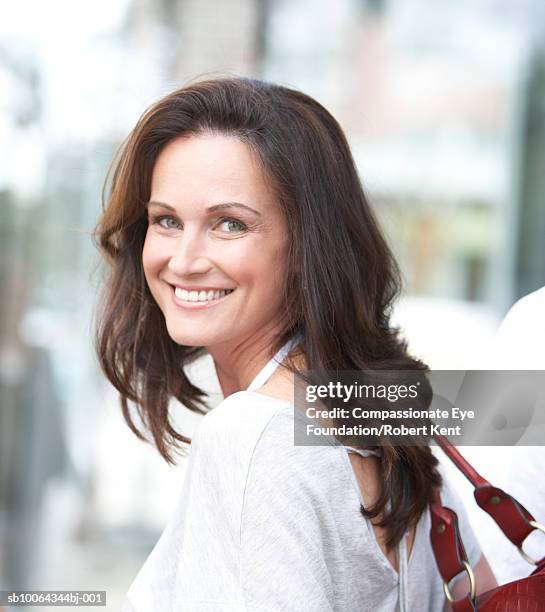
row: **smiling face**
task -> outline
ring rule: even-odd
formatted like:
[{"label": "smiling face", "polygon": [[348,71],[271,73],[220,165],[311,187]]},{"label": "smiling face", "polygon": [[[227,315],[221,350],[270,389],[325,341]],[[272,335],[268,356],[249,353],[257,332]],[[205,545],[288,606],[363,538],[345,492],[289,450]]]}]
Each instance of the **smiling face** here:
[{"label": "smiling face", "polygon": [[287,227],[273,190],[268,184],[258,161],[247,145],[234,137],[215,134],[203,134],[179,138],[167,144],[158,157],[153,170],[150,201],[148,205],[148,226],[142,255],[144,272],[150,290],[164,316],[169,335],[178,345],[211,347],[224,344],[237,345],[253,337],[273,333],[280,320],[282,287],[286,272]]}]

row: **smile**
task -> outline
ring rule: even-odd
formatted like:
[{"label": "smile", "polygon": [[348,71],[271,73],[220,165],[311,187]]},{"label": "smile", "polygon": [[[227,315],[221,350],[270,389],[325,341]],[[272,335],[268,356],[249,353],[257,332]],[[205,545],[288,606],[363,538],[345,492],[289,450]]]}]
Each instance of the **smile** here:
[{"label": "smile", "polygon": [[225,296],[232,292],[234,290],[227,290],[189,291],[176,287],[175,292],[176,297],[183,301],[198,302],[202,302],[213,301]]},{"label": "smile", "polygon": [[177,287],[173,287],[174,301],[177,305],[187,308],[194,309],[206,308],[221,302],[232,293],[235,289],[218,289],[195,291],[190,291]]}]

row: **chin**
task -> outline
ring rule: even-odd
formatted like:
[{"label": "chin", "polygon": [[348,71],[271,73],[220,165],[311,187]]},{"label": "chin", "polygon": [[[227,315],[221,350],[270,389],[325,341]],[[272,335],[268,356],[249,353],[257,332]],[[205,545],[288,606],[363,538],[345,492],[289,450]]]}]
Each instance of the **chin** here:
[{"label": "chin", "polygon": [[222,341],[224,338],[220,337],[216,334],[204,331],[200,332],[196,330],[189,332],[186,325],[184,330],[169,327],[167,326],[168,333],[173,342],[179,345],[191,347],[200,347],[212,345]]}]

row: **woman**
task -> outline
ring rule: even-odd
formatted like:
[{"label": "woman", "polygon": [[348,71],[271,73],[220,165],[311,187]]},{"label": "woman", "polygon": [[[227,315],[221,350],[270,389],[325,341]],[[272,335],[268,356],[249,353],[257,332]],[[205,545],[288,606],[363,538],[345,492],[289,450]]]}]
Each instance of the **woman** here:
[{"label": "woman", "polygon": [[[425,366],[408,355],[405,346],[389,325],[389,309],[398,291],[397,268],[364,195],[345,137],[335,119],[316,101],[297,91],[251,79],[229,78],[193,83],[163,98],[143,115],[123,147],[116,164],[109,199],[98,228],[99,242],[111,265],[98,332],[98,354],[105,373],[120,392],[123,413],[131,429],[142,438],[127,405],[133,401],[160,454],[169,462],[176,444],[192,443],[179,507],[128,593],[125,610],[241,611],[442,610],[445,598],[429,542],[428,504],[441,481],[437,461],[429,447],[395,447],[384,443],[379,450],[348,449],[341,446],[294,446],[294,374],[320,368],[356,370],[372,367],[422,370]],[[225,400],[203,418],[192,441],[175,430],[169,418],[168,403],[172,396],[194,411],[205,412],[205,393],[190,382],[183,368],[206,352],[212,356]],[[458,509],[464,541],[481,590],[494,582],[455,493],[443,486],[443,501]],[[451,585],[455,597],[468,593],[464,578]]]}]

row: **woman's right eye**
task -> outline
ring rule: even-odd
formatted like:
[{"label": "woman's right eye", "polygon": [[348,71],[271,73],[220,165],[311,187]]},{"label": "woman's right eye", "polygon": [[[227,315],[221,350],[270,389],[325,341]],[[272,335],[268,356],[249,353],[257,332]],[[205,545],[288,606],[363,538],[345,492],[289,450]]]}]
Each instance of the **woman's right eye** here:
[{"label": "woman's right eye", "polygon": [[173,216],[161,216],[154,219],[153,223],[158,225],[164,229],[170,230],[172,229],[176,229],[180,226],[178,222]]}]

